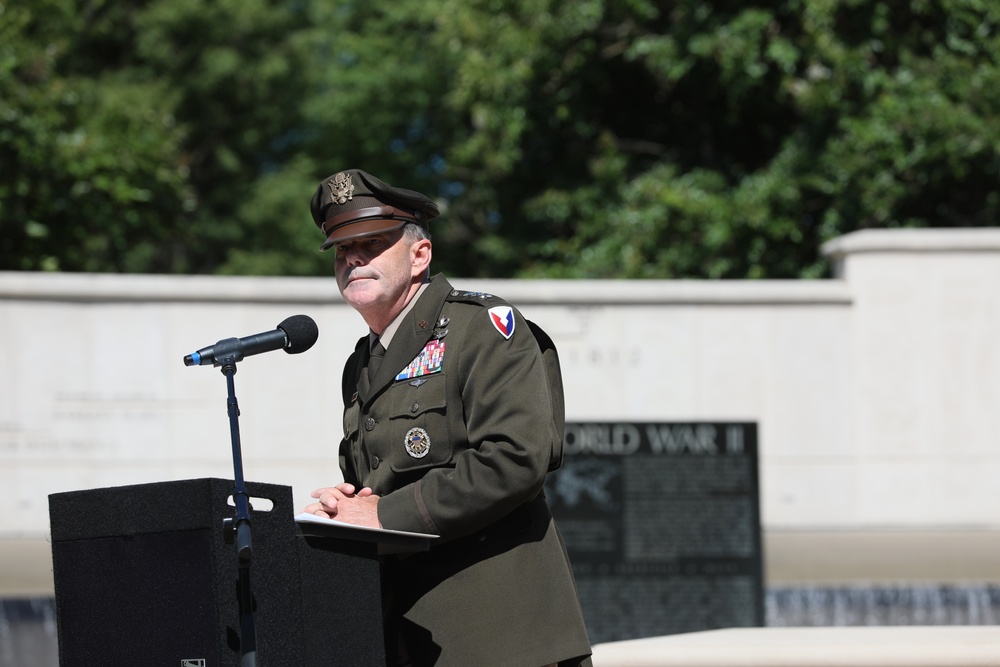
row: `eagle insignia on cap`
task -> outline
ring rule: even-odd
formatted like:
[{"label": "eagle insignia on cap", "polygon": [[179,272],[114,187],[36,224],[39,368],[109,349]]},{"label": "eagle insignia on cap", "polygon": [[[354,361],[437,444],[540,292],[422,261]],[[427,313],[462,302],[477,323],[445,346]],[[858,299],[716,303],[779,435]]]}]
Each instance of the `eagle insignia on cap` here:
[{"label": "eagle insignia on cap", "polygon": [[413,427],[407,432],[404,441],[404,445],[407,452],[412,458],[423,458],[429,453],[430,443],[430,439],[427,433],[424,429],[417,427]]},{"label": "eagle insignia on cap", "polygon": [[331,178],[327,184],[331,190],[331,202],[338,204],[343,204],[352,199],[354,188],[351,175],[345,172],[339,172]]}]

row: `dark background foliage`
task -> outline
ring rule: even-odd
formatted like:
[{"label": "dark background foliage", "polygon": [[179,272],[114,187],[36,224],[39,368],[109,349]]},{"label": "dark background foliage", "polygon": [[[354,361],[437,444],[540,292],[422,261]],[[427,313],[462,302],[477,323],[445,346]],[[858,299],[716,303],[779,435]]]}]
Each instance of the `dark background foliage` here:
[{"label": "dark background foliage", "polygon": [[986,0],[775,0],[768,2],[605,0],[298,0],[294,2],[165,0],[131,2],[42,0],[34,3],[0,3],[0,270],[35,270],[286,275],[328,274],[331,261],[316,251],[321,237],[309,218],[308,201],[321,179],[343,168],[360,167],[396,185],[423,191],[438,200],[445,213],[435,225],[435,268],[456,276],[595,278],[788,278],[826,275],[821,242],[866,227],[966,227],[996,225],[1000,203],[1000,7]]}]

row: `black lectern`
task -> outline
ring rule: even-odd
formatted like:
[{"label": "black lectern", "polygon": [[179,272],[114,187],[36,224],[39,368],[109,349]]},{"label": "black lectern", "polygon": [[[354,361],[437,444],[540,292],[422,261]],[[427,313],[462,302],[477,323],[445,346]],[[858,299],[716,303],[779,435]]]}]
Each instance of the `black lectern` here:
[{"label": "black lectern", "polygon": [[[60,667],[162,665],[172,667],[237,667],[240,662],[240,591],[234,545],[228,541],[223,521],[232,517],[233,481],[209,478],[58,493],[49,498]],[[254,550],[251,578],[258,667],[385,665],[379,565],[380,542],[389,538],[391,551],[425,550],[430,542],[398,535],[310,526],[304,531],[294,522],[291,487],[247,482],[251,499],[267,499],[270,511],[252,510]]]}]

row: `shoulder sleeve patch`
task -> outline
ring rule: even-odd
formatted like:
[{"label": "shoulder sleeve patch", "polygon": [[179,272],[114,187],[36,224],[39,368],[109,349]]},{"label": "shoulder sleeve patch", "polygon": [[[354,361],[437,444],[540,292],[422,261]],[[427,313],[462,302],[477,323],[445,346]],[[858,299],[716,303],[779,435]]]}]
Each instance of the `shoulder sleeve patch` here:
[{"label": "shoulder sleeve patch", "polygon": [[504,338],[509,340],[514,334],[516,318],[513,307],[500,297],[484,292],[455,289],[448,294],[447,301],[477,306],[488,309],[488,316],[492,325]]},{"label": "shoulder sleeve patch", "polygon": [[506,339],[510,339],[514,332],[515,326],[515,320],[513,310],[510,306],[497,306],[489,309],[489,314],[490,320],[496,330]]}]

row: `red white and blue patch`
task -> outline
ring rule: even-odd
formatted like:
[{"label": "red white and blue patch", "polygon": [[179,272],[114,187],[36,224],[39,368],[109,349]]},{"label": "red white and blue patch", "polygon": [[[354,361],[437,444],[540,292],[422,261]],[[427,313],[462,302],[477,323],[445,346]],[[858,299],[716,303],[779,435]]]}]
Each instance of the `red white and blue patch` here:
[{"label": "red white and blue patch", "polygon": [[503,335],[505,339],[510,339],[514,332],[515,326],[515,321],[512,308],[509,306],[498,306],[490,308],[488,312],[493,326]]}]

